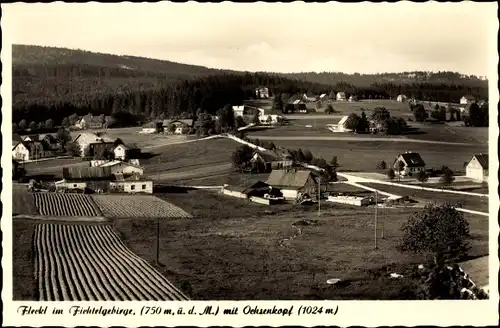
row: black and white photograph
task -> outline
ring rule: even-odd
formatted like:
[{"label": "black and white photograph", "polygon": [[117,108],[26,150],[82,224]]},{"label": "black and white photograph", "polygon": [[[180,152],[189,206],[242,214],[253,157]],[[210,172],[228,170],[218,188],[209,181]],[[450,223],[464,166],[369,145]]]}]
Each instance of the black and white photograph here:
[{"label": "black and white photograph", "polygon": [[[455,309],[484,304],[483,311],[497,311],[498,237],[497,71],[498,67],[496,3],[303,3],[161,3],[2,3],[2,52],[3,271],[3,300],[12,303],[11,314],[26,320],[25,314],[44,314],[43,305],[86,302],[84,307],[64,312],[76,324],[99,319],[111,320],[103,310],[91,310],[89,304],[161,304],[162,309],[139,310],[161,315],[147,320],[164,320],[168,303],[185,304],[186,312],[194,301],[254,302],[232,309],[211,305],[225,321],[232,313],[249,325],[247,314],[270,314],[279,305],[282,315],[318,315],[318,320],[335,324],[334,317],[346,301],[453,301]],[[136,309],[130,317],[120,317],[124,325],[144,325]],[[499,314],[491,312],[480,318],[496,323]],[[198,305],[195,313],[211,315],[205,306]],[[421,314],[428,319],[445,313]]]}]

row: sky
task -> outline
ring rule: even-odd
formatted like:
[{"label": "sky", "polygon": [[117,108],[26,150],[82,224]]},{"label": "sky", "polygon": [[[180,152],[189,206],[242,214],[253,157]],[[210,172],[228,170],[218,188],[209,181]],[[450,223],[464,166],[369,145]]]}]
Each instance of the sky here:
[{"label": "sky", "polygon": [[326,71],[352,73],[400,72],[417,70],[432,71],[451,71],[484,76],[497,64],[488,59],[496,50],[496,38],[498,29],[497,4],[465,2],[459,3],[414,3],[406,2],[375,4],[366,2],[354,4],[332,3],[317,4],[298,2],[289,4],[249,3],[240,4],[228,2],[216,4],[162,2],[137,4],[129,3],[107,4],[96,3],[74,4],[57,2],[46,4],[31,4],[19,3],[3,5],[2,30],[9,34],[12,43],[62,47],[123,55],[132,55],[225,69],[255,71],[286,72]]}]

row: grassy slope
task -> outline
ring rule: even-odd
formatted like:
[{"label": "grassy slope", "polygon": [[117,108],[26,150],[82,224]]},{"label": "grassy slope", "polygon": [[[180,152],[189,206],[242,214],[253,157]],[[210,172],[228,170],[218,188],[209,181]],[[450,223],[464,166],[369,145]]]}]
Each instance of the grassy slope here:
[{"label": "grassy slope", "polygon": [[[272,215],[249,207],[265,207],[201,191],[187,194],[169,194],[165,196],[176,205],[189,204],[195,208],[190,212],[197,213],[200,219],[167,221],[161,222],[160,262],[165,265],[161,270],[171,281],[180,286],[194,299],[269,299],[393,299],[401,297],[401,289],[415,282],[410,279],[394,281],[387,278],[382,266],[392,264],[400,267],[421,261],[418,257],[397,253],[395,246],[400,235],[400,226],[413,210],[379,210],[379,227],[383,225],[384,239],[379,239],[379,250],[373,250],[373,210],[323,204],[320,225],[302,227],[302,233],[283,247],[279,246],[278,241],[292,236],[296,231],[291,224],[303,218],[318,219],[314,206],[305,211],[283,212]],[[117,227],[128,246],[135,252],[149,261],[154,261],[154,242],[155,222],[143,221],[119,220]],[[473,237],[471,255],[487,254],[488,249],[488,220],[470,218]],[[351,285],[340,289],[328,288],[324,281],[330,278],[339,278],[351,281]],[[274,207],[267,209],[275,211]]]},{"label": "grassy slope", "polygon": [[12,241],[13,239],[12,251],[13,265],[12,263],[13,283],[13,300],[37,300],[37,290],[34,273],[34,262],[35,258],[33,246],[33,237],[35,225],[34,223],[28,220],[23,220],[15,219],[12,224],[13,232]]},{"label": "grassy slope", "polygon": [[21,214],[32,215],[38,215],[38,210],[35,204],[34,195],[29,192],[26,185],[21,185],[13,184],[12,195],[12,211],[13,215]]}]

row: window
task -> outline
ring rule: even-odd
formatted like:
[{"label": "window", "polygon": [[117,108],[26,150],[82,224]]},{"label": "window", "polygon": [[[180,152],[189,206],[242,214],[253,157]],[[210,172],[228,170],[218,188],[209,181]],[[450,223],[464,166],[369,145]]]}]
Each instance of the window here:
[{"label": "window", "polygon": [[142,187],[143,190],[147,189],[146,188],[146,184],[143,184]]},{"label": "window", "polygon": [[77,184],[75,184],[72,186],[76,188],[77,186]]},{"label": "window", "polygon": [[135,185],[131,185],[131,190],[135,190]]}]

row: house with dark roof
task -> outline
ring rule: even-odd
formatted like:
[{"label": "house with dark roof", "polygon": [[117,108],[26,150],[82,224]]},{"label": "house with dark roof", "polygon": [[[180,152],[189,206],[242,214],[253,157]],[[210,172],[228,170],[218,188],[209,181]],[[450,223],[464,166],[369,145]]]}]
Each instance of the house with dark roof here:
[{"label": "house with dark roof", "polygon": [[234,197],[246,199],[252,197],[264,197],[265,194],[269,194],[278,197],[282,194],[278,189],[272,187],[266,183],[261,181],[258,181],[250,185],[246,184],[242,184],[233,186],[225,186],[223,192],[226,195]]},{"label": "house with dark roof", "polygon": [[307,170],[301,170],[292,169],[288,170],[273,170],[270,174],[266,183],[274,188],[278,188],[286,199],[293,200],[297,199],[300,194],[306,194],[312,197],[317,194],[318,188],[317,180],[311,171]]},{"label": "house with dark roof", "polygon": [[[417,174],[422,171],[425,171],[425,163],[419,154],[411,151],[408,151],[404,153],[399,155],[394,162],[393,168],[395,172],[403,176],[412,176]],[[399,171],[399,162],[402,162],[404,165],[403,170]]]},{"label": "house with dark roof", "polygon": [[290,154],[276,150],[277,151],[270,151],[272,150],[264,151],[256,150],[250,162],[255,163],[262,166],[267,173],[274,169],[282,169],[290,167],[294,164]]},{"label": "house with dark roof", "polygon": [[[175,120],[169,120],[167,119],[163,121],[163,128],[168,132],[173,132],[175,134],[183,134],[187,133],[189,129],[193,126],[193,120],[191,119]],[[169,127],[171,130],[169,131]]]},{"label": "house with dark roof", "polygon": [[475,154],[469,161],[466,166],[466,177],[478,182],[487,182],[489,173],[489,164],[488,160],[489,160],[488,154]]},{"label": "house with dark roof", "polygon": [[106,122],[106,118],[104,116],[104,120],[99,116],[94,116],[91,114],[89,114],[84,116],[75,123],[75,127],[79,129],[99,129],[104,127],[104,123]]}]

